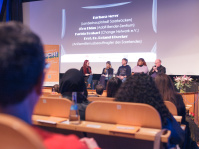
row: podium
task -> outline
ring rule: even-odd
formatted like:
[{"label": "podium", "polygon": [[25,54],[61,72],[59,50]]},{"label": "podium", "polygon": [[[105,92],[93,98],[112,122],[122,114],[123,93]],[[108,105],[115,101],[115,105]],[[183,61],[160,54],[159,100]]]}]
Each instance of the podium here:
[{"label": "podium", "polygon": [[198,126],[198,117],[199,113],[198,113],[199,111],[198,110],[199,104],[198,106],[199,102],[198,100],[199,88],[199,82],[192,81],[194,82],[191,83],[191,87],[190,88],[186,87],[186,89],[185,93],[179,93],[182,95],[185,105],[192,105],[192,108],[190,108],[190,112],[192,112],[196,115],[194,117],[194,121]]}]

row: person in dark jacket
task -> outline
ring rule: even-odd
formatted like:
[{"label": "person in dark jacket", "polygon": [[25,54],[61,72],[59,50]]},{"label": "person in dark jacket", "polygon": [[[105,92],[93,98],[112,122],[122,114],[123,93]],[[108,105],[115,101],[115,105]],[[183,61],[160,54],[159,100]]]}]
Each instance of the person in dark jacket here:
[{"label": "person in dark jacket", "polygon": [[60,92],[64,98],[66,98],[72,100],[72,92],[77,92],[77,103],[80,116],[81,121],[82,120],[85,120],[85,111],[87,106],[90,102],[87,99],[87,95],[88,95],[86,87],[84,80],[84,76],[83,75],[79,70],[75,69],[68,69],[70,70],[66,71],[62,78],[60,82]]},{"label": "person in dark jacket", "polygon": [[131,68],[128,64],[127,66],[128,60],[129,59],[123,58],[122,61],[122,66],[121,66],[118,68],[117,77],[122,80],[123,83],[129,75],[130,77],[131,75]]},{"label": "person in dark jacket", "polygon": [[166,71],[166,68],[165,67],[161,65],[161,60],[160,59],[156,59],[155,64],[150,71],[149,74],[150,75],[154,78],[155,78],[157,74],[164,73],[165,75]]}]

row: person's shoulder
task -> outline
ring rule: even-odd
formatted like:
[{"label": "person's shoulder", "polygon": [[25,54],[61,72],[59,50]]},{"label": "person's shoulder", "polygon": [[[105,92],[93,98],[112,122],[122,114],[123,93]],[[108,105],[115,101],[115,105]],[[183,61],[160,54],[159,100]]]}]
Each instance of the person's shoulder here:
[{"label": "person's shoulder", "polygon": [[129,65],[126,66],[130,69],[131,69],[131,66]]},{"label": "person's shoulder", "polygon": [[160,67],[165,68],[162,64]]},{"label": "person's shoulder", "polygon": [[180,94],[176,92],[175,95],[176,99],[183,99],[181,94]]},{"label": "person's shoulder", "polygon": [[56,148],[65,149],[69,148],[80,149],[86,149],[87,147],[83,144],[80,142],[78,137],[74,135],[65,135],[53,133],[46,131],[36,127],[33,127],[35,131],[39,134],[42,139],[44,144],[47,147],[45,148],[52,149]]}]

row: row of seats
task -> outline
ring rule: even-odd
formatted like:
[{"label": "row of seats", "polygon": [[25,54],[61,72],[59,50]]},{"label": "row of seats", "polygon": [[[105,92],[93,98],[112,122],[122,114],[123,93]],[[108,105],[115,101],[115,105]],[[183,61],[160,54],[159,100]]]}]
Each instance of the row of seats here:
[{"label": "row of seats", "polygon": [[[133,103],[113,102],[114,98],[100,97],[90,97],[87,99],[94,101],[86,107],[86,120],[79,125],[73,126],[68,123],[68,120],[70,111],[71,101],[67,99],[59,97],[46,97],[42,96],[39,100],[35,108],[33,118],[33,123],[36,125],[50,127],[59,128],[83,132],[86,132],[88,137],[94,137],[99,144],[103,148],[107,148],[112,147],[113,144],[110,145],[107,140],[111,139],[110,143],[114,138],[114,142],[119,138],[122,139],[127,138],[134,145],[140,145],[140,143],[135,143],[135,141],[143,141],[148,142],[148,145],[155,140],[155,136],[161,131],[161,119],[158,112],[152,106],[145,104]],[[165,103],[173,115],[177,115],[177,110],[174,104],[170,102],[166,101]],[[166,131],[164,135],[161,136],[162,143],[167,143],[171,131]],[[122,148],[117,146],[114,144],[114,148]],[[125,140],[125,144],[128,144],[129,142]],[[142,148],[141,146],[137,146],[138,148]],[[107,144],[102,142],[107,141]],[[134,131],[132,131],[132,126],[133,128]]]}]

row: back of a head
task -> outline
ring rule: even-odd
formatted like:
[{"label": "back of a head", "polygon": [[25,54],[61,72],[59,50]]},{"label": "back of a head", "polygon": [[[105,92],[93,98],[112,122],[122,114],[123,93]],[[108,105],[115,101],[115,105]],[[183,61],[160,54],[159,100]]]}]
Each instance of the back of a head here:
[{"label": "back of a head", "polygon": [[126,81],[122,84],[116,95],[116,101],[126,102],[143,103],[148,104],[154,107],[160,114],[163,124],[163,125],[167,123],[167,120],[165,119],[170,118],[171,120],[171,116],[163,101],[159,92],[155,85],[155,83],[151,77],[145,74],[135,74],[135,75],[128,77]]},{"label": "back of a head", "polygon": [[107,97],[115,97],[116,94],[122,83],[122,82],[119,78],[115,77],[111,78],[108,82],[107,87]]},{"label": "back of a head", "polygon": [[52,87],[52,91],[59,93],[59,86],[60,85],[56,84]]},{"label": "back of a head", "polygon": [[103,85],[100,85],[100,84],[96,86],[96,92],[98,95],[102,95],[103,93],[103,87],[104,89]]},{"label": "back of a head", "polygon": [[61,80],[60,85],[60,93],[62,94],[68,92],[84,92],[86,88],[85,82],[84,81],[84,77],[83,75],[79,70],[75,69],[70,69],[66,71]]},{"label": "back of a head", "polygon": [[170,77],[167,75],[163,73],[158,74],[155,78],[155,83],[164,101],[165,100],[171,101],[175,103],[174,99],[175,97],[174,98],[175,94],[175,91],[173,83]]},{"label": "back of a head", "polygon": [[43,47],[39,37],[31,31],[27,27],[20,23],[12,22],[2,23],[0,25],[0,80],[1,84],[0,89],[0,105],[5,105],[3,106],[14,104],[21,103],[24,99],[33,88],[36,83],[37,83],[39,78],[43,71],[45,65],[45,61],[44,56]]}]

